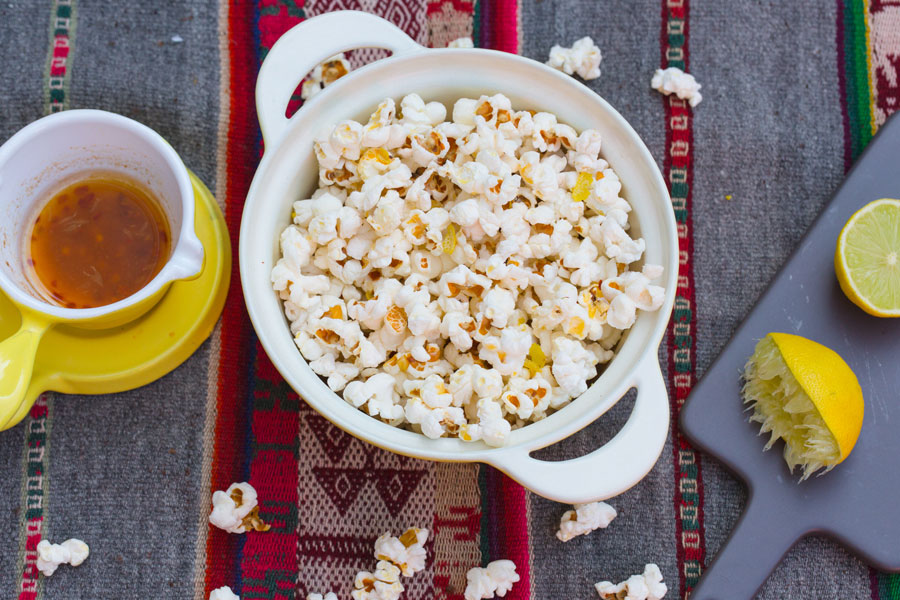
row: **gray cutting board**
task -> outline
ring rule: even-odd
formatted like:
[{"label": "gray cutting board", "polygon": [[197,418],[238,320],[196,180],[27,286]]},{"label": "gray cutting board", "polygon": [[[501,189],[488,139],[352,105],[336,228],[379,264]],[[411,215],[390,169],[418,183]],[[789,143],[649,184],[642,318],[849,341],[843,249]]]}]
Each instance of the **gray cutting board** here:
[{"label": "gray cutting board", "polygon": [[[746,508],[729,540],[716,556],[691,595],[691,600],[750,600],[792,545],[808,534],[819,533],[833,537],[865,561],[882,570],[900,571],[900,348],[900,319],[881,319],[867,315],[844,297],[834,276],[833,257],[837,235],[852,213],[870,201],[884,197],[900,199],[900,118],[894,116],[882,128],[755,307],[686,401],[680,420],[682,430],[695,445],[717,458],[745,482],[749,493]],[[860,439],[849,457],[829,473],[798,483],[799,475],[790,473],[782,457],[782,441],[767,452],[761,451],[768,436],[758,437],[759,425],[750,423],[741,403],[739,373],[758,340],[772,330],[803,335],[837,351],[859,377],[865,400],[865,416]]]}]

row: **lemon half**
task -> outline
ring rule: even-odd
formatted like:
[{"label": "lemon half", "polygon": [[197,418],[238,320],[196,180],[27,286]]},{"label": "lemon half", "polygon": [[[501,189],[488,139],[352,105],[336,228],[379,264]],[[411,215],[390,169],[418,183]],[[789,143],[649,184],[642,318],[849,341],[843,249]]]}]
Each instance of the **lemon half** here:
[{"label": "lemon half", "polygon": [[771,433],[766,451],[779,439],[785,440],[784,458],[792,472],[797,465],[804,469],[801,481],[823,468],[827,471],[844,460],[852,450],[860,434],[864,411],[863,395],[856,376],[844,360],[832,350],[804,337],[782,333],[771,333],[759,341],[744,370],[743,400],[754,411],[750,420],[761,424],[761,433]]},{"label": "lemon half", "polygon": [[900,317],[900,199],[881,199],[869,203],[854,214],[845,225],[838,238],[834,260],[836,274],[841,288],[848,298],[869,314],[881,317]]}]

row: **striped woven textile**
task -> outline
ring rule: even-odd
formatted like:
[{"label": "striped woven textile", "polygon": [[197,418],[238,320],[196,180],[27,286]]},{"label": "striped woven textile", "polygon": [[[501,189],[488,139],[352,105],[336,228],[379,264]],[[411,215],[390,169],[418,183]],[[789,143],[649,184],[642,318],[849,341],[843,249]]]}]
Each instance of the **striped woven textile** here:
[{"label": "striped woven textile", "polygon": [[[214,193],[225,214],[235,250],[244,198],[263,149],[254,111],[254,78],[267,51],[283,32],[308,17],[339,9],[360,9],[384,16],[424,45],[441,46],[460,36],[473,36],[476,45],[545,60],[551,46],[590,34],[603,50],[602,77],[587,84],[616,106],[646,141],[668,181],[679,227],[681,269],[673,320],[659,356],[669,382],[673,423],[687,395],[881,124],[900,107],[900,0],[818,0],[812,3],[674,0],[170,0],[159,2],[64,0],[11,0],[0,3],[0,140],[45,114],[72,108],[100,108],[128,115],[160,131]],[[244,600],[305,598],[306,593],[332,591],[347,599],[355,572],[373,567],[372,543],[384,531],[416,526],[432,530],[426,570],[408,581],[406,599],[462,600],[466,569],[503,557],[515,561],[521,577],[507,599],[595,598],[594,581],[620,580],[656,561],[674,598],[686,598],[741,514],[743,487],[714,461],[695,451],[674,427],[662,457],[645,481],[611,502],[620,513],[609,529],[562,544],[553,536],[565,507],[532,495],[500,473],[482,465],[428,463],[387,453],[346,435],[312,410],[286,385],[259,346],[245,311],[236,260],[224,313],[210,340],[178,370],[145,388],[108,396],[43,395],[20,426],[0,434],[0,597],[20,600],[185,598],[206,599],[212,589],[228,584]],[[900,599],[900,578],[871,570],[832,541],[813,537],[795,546],[759,593],[764,600]],[[209,526],[210,495],[238,480],[256,487],[269,532],[232,535]],[[596,424],[539,455],[544,458],[575,457],[609,439],[626,420],[633,400],[626,398]],[[85,539],[93,549],[87,562],[44,579],[35,568],[37,542],[43,539],[59,542],[71,536]],[[703,84],[704,102],[694,109],[649,90],[652,71],[668,65],[687,69]],[[377,51],[359,50],[350,55],[354,66],[381,56]]]}]

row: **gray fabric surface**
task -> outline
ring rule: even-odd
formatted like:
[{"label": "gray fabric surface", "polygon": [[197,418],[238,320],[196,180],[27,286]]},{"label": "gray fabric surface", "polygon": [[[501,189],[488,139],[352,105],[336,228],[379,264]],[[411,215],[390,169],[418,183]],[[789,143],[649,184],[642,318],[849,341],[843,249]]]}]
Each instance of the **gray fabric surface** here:
[{"label": "gray fabric surface", "polygon": [[[209,342],[176,371],[148,386],[122,394],[99,396],[68,396],[49,394],[54,413],[49,467],[50,481],[46,536],[56,544],[70,537],[81,537],[91,544],[91,560],[59,577],[43,578],[44,599],[133,598],[187,598],[193,594],[193,577],[204,421]],[[153,127],[175,147],[188,167],[211,186],[215,183],[219,100],[217,4],[213,2],[170,1],[165,3],[94,2],[79,2],[73,54],[69,58],[71,82],[67,97],[69,108],[97,108],[123,114]],[[42,116],[43,82],[49,45],[50,2],[0,3],[0,47],[4,56],[0,70],[0,136],[3,140],[27,123]],[[0,434],[0,549],[0,597],[13,598],[19,544],[21,477],[24,426]],[[9,60],[13,47],[19,58]],[[178,34],[183,42],[171,41]]]},{"label": "gray fabric surface", "polygon": [[101,0],[84,0],[79,2],[76,53],[70,98],[71,107],[94,107],[117,112],[151,126],[174,146],[187,166],[211,187],[215,184],[219,100],[218,7],[215,1],[169,0],[165,2],[124,3]]},{"label": "gray fabric surface", "polygon": [[[4,55],[0,62],[0,140],[4,141],[19,129],[43,115],[44,73],[46,69],[50,14],[46,3],[30,1],[0,2],[0,47]],[[22,518],[21,512],[22,480],[19,474],[24,454],[24,427],[0,434],[0,597],[11,597],[16,580],[16,566],[19,544],[19,524]]]}]

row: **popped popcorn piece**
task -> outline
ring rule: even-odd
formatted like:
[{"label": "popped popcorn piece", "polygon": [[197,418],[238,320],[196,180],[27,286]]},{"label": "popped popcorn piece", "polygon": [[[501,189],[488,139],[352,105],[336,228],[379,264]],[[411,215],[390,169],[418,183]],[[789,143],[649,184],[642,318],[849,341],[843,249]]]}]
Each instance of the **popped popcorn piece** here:
[{"label": "popped popcorn piece", "polygon": [[599,528],[606,528],[617,515],[615,508],[604,502],[593,502],[586,504],[575,504],[573,510],[569,510],[564,513],[560,521],[560,527],[555,536],[562,542],[566,542],[577,536],[585,535]]},{"label": "popped popcorn piece", "polygon": [[596,366],[597,356],[586,349],[580,342],[563,337],[558,337],[553,340],[553,348],[552,352],[553,362],[551,371],[560,388],[571,397],[576,397],[586,391],[587,387],[586,382],[596,374]]},{"label": "popped popcorn piece", "polygon": [[586,36],[576,41],[571,48],[556,45],[551,48],[548,65],[569,75],[577,74],[585,80],[597,79],[600,75],[599,65],[601,61],[601,51],[594,43],[591,37]]},{"label": "popped popcorn piece", "polygon": [[210,523],[230,533],[244,533],[249,529],[262,532],[268,530],[272,527],[261,520],[258,514],[257,492],[248,482],[232,483],[226,491],[214,491],[212,498],[213,509],[209,517]]},{"label": "popped popcorn piece", "polygon": [[338,79],[347,74],[350,70],[350,65],[343,53],[339,53],[316,66],[303,83],[301,89],[301,95],[302,99],[307,100]]},{"label": "popped popcorn piece", "polygon": [[44,538],[36,545],[37,554],[36,567],[47,577],[52,576],[60,565],[67,564],[74,566],[80,566],[89,555],[89,546],[79,539],[71,538],[60,544],[52,544]]},{"label": "popped popcorn piece", "polygon": [[449,43],[447,47],[450,48],[473,48],[474,44],[471,37],[462,37],[454,40]]},{"label": "popped popcorn piece", "polygon": [[365,407],[366,411],[373,417],[379,416],[385,420],[390,421],[400,418],[403,414],[403,406],[398,404],[399,397],[394,388],[396,379],[388,373],[379,373],[368,378],[365,382],[359,381],[352,381],[345,387],[344,394],[345,399],[356,407],[361,408]]},{"label": "popped popcorn piece", "polygon": [[414,127],[430,126],[434,126],[443,121],[446,116],[446,107],[439,102],[430,102],[426,104],[422,98],[416,94],[409,94],[402,99],[401,104],[402,117],[399,122],[404,125],[410,125]]},{"label": "popped popcorn piece", "polygon": [[663,577],[657,565],[652,563],[646,565],[642,574],[632,576],[627,580],[616,585],[609,581],[603,581],[595,584],[595,588],[602,600],[661,600],[667,592],[667,587],[663,582]]},{"label": "popped popcorn piece", "polygon": [[664,70],[660,68],[656,70],[651,81],[651,87],[663,94],[668,96],[674,93],[680,99],[687,100],[691,107],[697,106],[702,100],[702,96],[699,91],[702,86],[697,82],[693,75],[687,73],[676,67],[670,67]]},{"label": "popped popcorn piece", "polygon": [[381,559],[377,564],[374,574],[363,570],[357,574],[354,583],[354,589],[351,593],[352,600],[398,600],[404,590],[404,586],[399,581],[400,569],[388,562]]},{"label": "popped popcorn piece", "polygon": [[[660,266],[639,266],[646,246],[643,239],[629,235],[631,206],[622,195],[622,182],[601,156],[602,140],[597,130],[577,131],[548,112],[517,111],[503,94],[457,99],[449,119],[446,106],[411,93],[397,103],[389,97],[379,104],[366,122],[343,121],[315,136],[314,148],[319,164],[319,188],[309,197],[292,202],[291,222],[280,236],[281,257],[271,272],[273,288],[281,298],[295,343],[311,368],[352,405],[385,422],[436,438],[449,436],[494,446],[504,445],[512,430],[544,418],[582,393],[601,365],[609,361],[620,337],[644,311],[657,310],[665,300],[665,289],[650,282],[663,275]],[[564,52],[570,72],[591,76],[600,57],[588,38]]]},{"label": "popped popcorn piece", "polygon": [[306,600],[339,600],[336,594],[332,592],[325,593],[327,594],[311,593],[307,594]]},{"label": "popped popcorn piece", "polygon": [[478,431],[481,439],[490,446],[499,447],[503,446],[511,430],[511,424],[503,417],[501,404],[489,398],[483,398],[477,402]]},{"label": "popped popcorn piece", "polygon": [[490,562],[485,568],[477,567],[471,569],[466,573],[467,584],[464,594],[465,600],[479,600],[492,598],[496,596],[503,597],[512,589],[514,583],[519,581],[520,577],[516,572],[516,566],[511,560],[498,560]]},{"label": "popped popcorn piece", "polygon": [[210,593],[209,600],[240,600],[239,596],[234,593],[229,586],[224,586],[219,588],[215,589]]},{"label": "popped popcorn piece", "polygon": [[70,554],[69,564],[72,566],[79,566],[88,558],[90,550],[88,545],[84,542],[76,538],[70,538],[62,543],[62,546],[68,550]]},{"label": "popped popcorn piece", "polygon": [[411,576],[425,568],[426,554],[424,546],[429,534],[428,529],[410,528],[398,537],[393,537],[388,531],[375,541],[375,558],[380,561],[386,561],[395,565],[404,576]]}]

